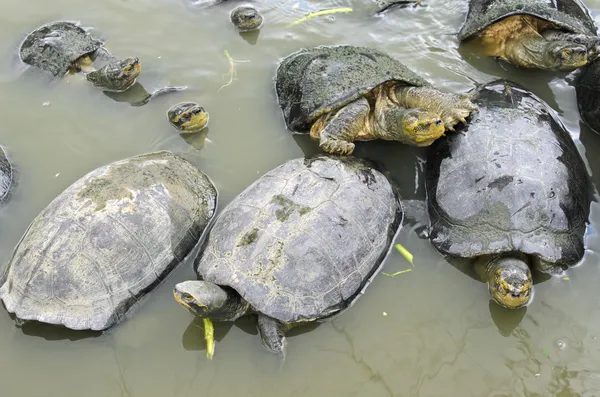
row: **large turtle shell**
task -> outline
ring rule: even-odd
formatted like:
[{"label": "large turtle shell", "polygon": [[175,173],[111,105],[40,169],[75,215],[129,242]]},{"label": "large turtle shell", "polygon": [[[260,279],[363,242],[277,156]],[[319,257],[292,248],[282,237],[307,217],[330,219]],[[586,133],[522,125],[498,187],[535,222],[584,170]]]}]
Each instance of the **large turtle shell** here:
[{"label": "large turtle shell", "polygon": [[7,270],[1,281],[0,296],[7,310],[23,320],[33,320],[53,324],[61,324],[72,329],[103,330],[119,322],[133,305],[165,279],[194,247],[215,212],[217,191],[208,177],[185,159],[164,151],[135,156],[100,167],[77,180],[50,203],[33,221],[15,249]]},{"label": "large turtle shell", "polygon": [[469,0],[469,9],[465,21],[458,34],[458,39],[462,41],[479,32],[502,19],[512,15],[527,14],[552,22],[561,28],[569,32],[597,36],[597,30],[589,11],[580,0]]},{"label": "large turtle shell", "polygon": [[586,67],[582,68],[575,82],[576,94],[579,111],[582,118],[591,128],[600,134],[600,59],[597,59]]},{"label": "large turtle shell", "polygon": [[19,55],[22,62],[39,68],[49,72],[55,77],[61,77],[65,75],[74,61],[84,55],[92,53],[102,46],[103,42],[94,38],[77,23],[66,21],[57,21],[41,26],[27,35],[20,48]]},{"label": "large turtle shell", "polygon": [[277,67],[276,76],[276,94],[288,129],[300,133],[307,132],[314,121],[323,114],[336,110],[366,94],[377,86],[385,82],[395,80],[407,85],[418,86],[425,86],[430,84],[397,60],[376,49],[346,45],[338,46],[321,46],[308,49],[302,49],[284,58]]},{"label": "large turtle shell", "polygon": [[582,258],[584,251],[583,240],[590,201],[589,177],[584,163],[570,135],[553,111],[537,97],[518,85],[499,79],[477,90],[472,100],[479,105],[480,110],[467,125],[462,133],[452,134],[431,146],[428,156],[426,179],[428,194],[428,210],[431,224],[430,236],[432,244],[443,253],[461,257],[475,257],[481,255],[517,251],[541,258],[546,261],[568,266],[576,263]]},{"label": "large turtle shell", "polygon": [[196,260],[196,270],[201,279],[220,285],[232,287],[258,311],[283,322],[310,321],[337,314],[354,302],[379,270],[402,220],[403,211],[396,191],[386,177],[366,162],[352,157],[337,157],[323,155],[307,159],[302,158],[289,161],[265,174],[233,200],[217,218],[208,236],[205,246]]}]

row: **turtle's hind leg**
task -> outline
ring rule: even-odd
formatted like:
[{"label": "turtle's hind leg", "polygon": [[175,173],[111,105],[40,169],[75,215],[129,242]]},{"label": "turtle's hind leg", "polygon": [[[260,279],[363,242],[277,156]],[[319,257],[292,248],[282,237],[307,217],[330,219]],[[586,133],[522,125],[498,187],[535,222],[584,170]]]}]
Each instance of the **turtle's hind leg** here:
[{"label": "turtle's hind leg", "polygon": [[368,101],[363,97],[345,106],[333,114],[324,115],[314,123],[309,134],[315,138],[320,138],[320,146],[325,152],[346,155],[352,154],[355,146],[352,142],[362,135],[368,131],[368,121],[370,109]]},{"label": "turtle's hind leg", "polygon": [[274,319],[263,314],[259,314],[257,326],[263,345],[271,352],[275,354],[281,359],[282,363],[285,359],[287,341],[285,335],[290,327]]},{"label": "turtle's hind leg", "polygon": [[470,101],[470,96],[466,94],[462,94],[446,93],[430,87],[417,87],[397,86],[395,90],[396,102],[401,106],[408,108],[417,108],[435,113],[440,114],[447,130],[454,131],[454,126],[460,122],[466,123],[466,119],[473,111],[477,111],[477,107]]}]

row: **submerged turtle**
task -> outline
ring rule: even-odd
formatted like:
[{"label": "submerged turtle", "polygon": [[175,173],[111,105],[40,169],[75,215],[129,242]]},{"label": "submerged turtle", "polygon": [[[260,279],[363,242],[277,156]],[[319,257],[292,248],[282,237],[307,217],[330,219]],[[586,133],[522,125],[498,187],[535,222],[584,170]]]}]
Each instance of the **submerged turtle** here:
[{"label": "submerged turtle", "polygon": [[133,305],[159,285],[194,247],[215,212],[217,195],[216,189],[207,176],[186,160],[169,152],[163,151],[140,155],[99,167],[75,182],[50,203],[33,221],[16,247],[7,269],[0,282],[0,297],[9,312],[14,313],[19,320],[35,320],[51,324],[60,324],[75,330],[104,330],[121,321]]},{"label": "submerged turtle", "polygon": [[600,60],[596,60],[587,67],[582,69],[575,82],[576,94],[578,106],[581,117],[591,128],[600,134]]},{"label": "submerged turtle", "polygon": [[326,320],[350,307],[361,295],[378,272],[401,223],[403,211],[396,191],[387,178],[366,161],[350,157],[321,156],[292,160],[268,172],[241,193],[218,216],[195,263],[199,281],[187,281],[177,284],[174,290],[175,299],[196,316],[221,321],[231,321],[248,314],[258,314],[258,330],[264,345],[271,351],[285,357],[285,333],[293,326],[309,322]]},{"label": "submerged turtle", "polygon": [[298,51],[284,58],[277,68],[276,77],[276,93],[288,130],[300,133],[310,132],[311,137],[320,139],[320,146],[328,153],[351,154],[354,149],[353,141],[374,139],[393,140],[417,146],[427,146],[467,117],[476,109],[467,96],[439,91],[398,61],[375,49],[345,45],[335,46],[322,46]]},{"label": "submerged turtle", "polygon": [[599,43],[595,24],[584,4],[579,0],[558,0],[550,1],[528,0],[470,0],[468,13],[465,22],[457,35],[460,41],[470,40],[480,48],[483,54],[498,57],[503,60],[524,68],[536,68],[554,71],[569,71],[582,66],[598,56],[598,47]]},{"label": "submerged turtle", "polygon": [[203,129],[208,125],[209,115],[205,110],[205,109],[196,103],[192,102],[182,102],[171,107],[167,112],[168,119],[171,125],[181,132],[188,133],[196,133]]},{"label": "submerged turtle", "polygon": [[[87,81],[100,88],[111,97],[140,84],[135,82],[142,69],[140,61],[137,57],[131,57],[120,60],[113,56],[104,46],[103,42],[93,37],[77,23],[66,21],[57,21],[42,26],[27,35],[20,47],[19,56],[22,62],[48,72],[55,78],[59,78],[68,73],[84,73]],[[152,99],[163,94],[185,90],[187,87],[164,87],[149,93],[142,88],[142,98],[133,100],[131,104],[135,106],[141,106],[147,103]],[[91,64],[102,61],[103,66],[96,70]]]},{"label": "submerged turtle", "polygon": [[[93,37],[77,23],[66,21],[57,21],[42,26],[29,33],[20,46],[19,56],[22,62],[49,72],[55,77],[59,78],[70,72],[85,72],[87,80],[96,86],[108,91],[123,91],[133,85],[141,70],[141,64],[138,58],[134,57],[118,60],[104,48],[103,42]],[[101,68],[96,70],[91,66],[95,59],[100,59],[110,62]]]},{"label": "submerged turtle", "polygon": [[252,31],[260,29],[264,21],[263,17],[257,8],[251,5],[241,5],[236,7],[231,11],[230,15],[230,19],[232,23],[239,31],[244,32]]},{"label": "submerged turtle", "polygon": [[14,183],[14,168],[6,153],[5,149],[0,145],[0,203],[6,202],[10,196],[11,191]]},{"label": "submerged turtle", "polygon": [[426,169],[426,179],[431,242],[441,252],[450,256],[474,259],[476,273],[488,284],[490,295],[497,303],[508,308],[519,308],[528,303],[532,294],[532,268],[551,275],[559,274],[579,261],[584,253],[583,241],[590,201],[589,179],[584,162],[568,132],[552,110],[540,99],[519,85],[499,79],[479,89],[472,98],[481,111],[465,127],[466,134],[455,134],[439,141],[430,148]]}]

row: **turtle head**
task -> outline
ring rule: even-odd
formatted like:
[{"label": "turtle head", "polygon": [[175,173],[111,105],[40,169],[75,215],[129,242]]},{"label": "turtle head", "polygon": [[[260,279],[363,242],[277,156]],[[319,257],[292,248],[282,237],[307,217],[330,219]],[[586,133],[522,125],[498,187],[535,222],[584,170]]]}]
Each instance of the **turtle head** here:
[{"label": "turtle head", "polygon": [[586,65],[588,61],[588,55],[587,46],[569,41],[549,41],[545,47],[544,56],[544,61],[550,70],[558,70],[569,71]]},{"label": "turtle head", "polygon": [[379,119],[380,126],[383,123],[382,128],[388,131],[390,135],[389,139],[395,140],[415,146],[429,146],[437,139],[443,135],[445,131],[445,125],[439,114],[414,108],[409,109],[393,106],[382,113]]},{"label": "turtle head", "polygon": [[532,275],[529,267],[525,261],[519,258],[511,257],[501,257],[491,262],[488,284],[490,295],[499,305],[509,309],[517,309],[526,305],[531,299],[533,286]]},{"label": "turtle head", "polygon": [[263,22],[263,18],[259,11],[254,7],[250,5],[240,5],[232,10],[230,14],[230,19],[232,23],[239,31],[244,32],[256,30],[262,26]]},{"label": "turtle head", "polygon": [[241,297],[232,290],[223,288],[213,283],[200,280],[191,280],[176,284],[173,293],[175,300],[185,307],[188,311],[197,316],[203,318],[209,318],[222,321],[233,321],[247,312],[249,305],[243,301]]},{"label": "turtle head", "polygon": [[167,114],[169,121],[175,128],[181,132],[193,133],[201,130],[207,126],[209,120],[209,116],[205,109],[196,103],[188,102],[184,102],[175,105],[168,110]]},{"label": "turtle head", "polygon": [[86,79],[96,86],[108,91],[115,91],[117,92],[124,91],[133,85],[141,71],[142,68],[139,59],[135,57],[131,57],[108,64],[97,70],[86,75]]}]

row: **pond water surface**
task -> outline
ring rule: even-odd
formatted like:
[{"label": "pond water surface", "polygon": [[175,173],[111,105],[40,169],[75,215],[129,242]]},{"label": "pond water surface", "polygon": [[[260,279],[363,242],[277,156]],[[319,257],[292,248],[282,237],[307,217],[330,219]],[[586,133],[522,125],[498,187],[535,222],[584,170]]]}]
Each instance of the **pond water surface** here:
[{"label": "pond water surface", "polygon": [[[445,91],[463,92],[498,77],[507,77],[535,92],[558,112],[588,163],[596,184],[600,183],[600,137],[580,123],[570,76],[511,68],[459,49],[455,37],[467,9],[466,0],[429,0],[425,7],[396,10],[375,18],[376,3],[356,0],[306,1],[288,0],[256,2],[266,20],[259,34],[239,35],[229,23],[228,13],[238,2],[232,1],[205,8],[183,0],[37,1],[0,0],[0,143],[6,146],[19,169],[19,181],[11,202],[0,211],[0,263],[7,263],[17,242],[35,215],[72,182],[98,166],[140,153],[165,149],[185,154],[213,179],[220,192],[220,209],[259,176],[290,159],[319,152],[316,144],[307,138],[288,133],[275,100],[273,77],[278,59],[302,47],[344,43],[376,47],[392,55]],[[124,324],[103,335],[68,333],[45,327],[17,328],[5,310],[0,311],[0,395],[30,397],[112,396],[175,397],[222,396],[445,396],[600,396],[600,237],[591,233],[583,263],[568,272],[568,280],[552,279],[536,285],[534,301],[525,311],[507,313],[490,304],[485,286],[447,263],[430,245],[407,226],[396,239],[415,255],[413,271],[393,278],[379,275],[354,307],[334,321],[290,336],[286,364],[278,371],[275,359],[262,347],[251,319],[229,326],[216,324],[216,353],[213,361],[206,361],[201,324],[172,299],[172,287],[178,282],[195,276],[189,263],[182,265]],[[117,57],[139,56],[144,68],[139,82],[149,91],[165,84],[188,85],[187,91],[157,98],[143,107],[130,107],[122,96],[113,100],[75,76],[51,83],[25,75],[14,54],[24,35],[41,24],[60,19],[78,20],[107,42],[107,46]],[[381,160],[401,185],[405,198],[423,198],[421,167],[424,151],[388,142],[358,143],[355,155]],[[167,122],[165,112],[174,103],[197,100],[210,114],[210,125],[201,135],[183,138]],[[354,12],[313,19],[291,27],[286,25],[311,11],[334,7],[352,7]],[[411,267],[398,252],[392,251],[383,271],[390,273]],[[600,23],[600,0],[586,0],[594,15]],[[596,230],[600,230],[600,214],[594,202],[591,217]],[[230,66],[225,51],[235,60],[235,76],[228,86]]]}]

